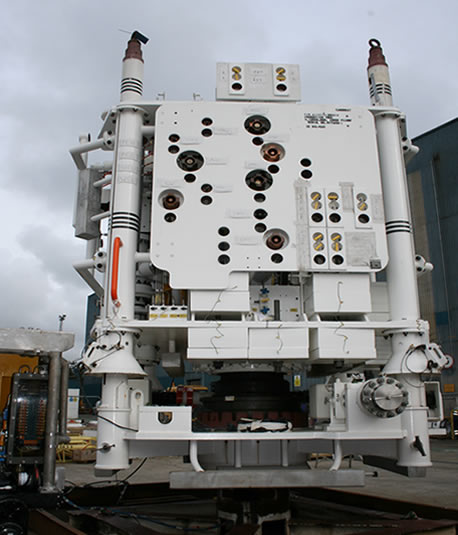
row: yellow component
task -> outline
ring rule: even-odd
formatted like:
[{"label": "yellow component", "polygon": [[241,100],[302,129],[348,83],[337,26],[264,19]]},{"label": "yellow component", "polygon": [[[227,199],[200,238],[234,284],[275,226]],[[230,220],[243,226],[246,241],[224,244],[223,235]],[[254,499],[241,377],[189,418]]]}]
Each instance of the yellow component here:
[{"label": "yellow component", "polygon": [[331,200],[337,200],[339,197],[337,193],[332,192],[328,194],[328,199]]},{"label": "yellow component", "polygon": [[279,74],[284,74],[286,71],[287,70],[283,67],[277,67],[276,72]]},{"label": "yellow component", "polygon": [[313,201],[321,199],[321,194],[319,192],[315,192],[311,194],[311,197]]},{"label": "yellow component", "polygon": [[367,210],[367,203],[363,202],[361,202],[358,204],[358,208],[361,210]]},{"label": "yellow component", "polygon": [[291,307],[290,312],[298,312],[298,309],[296,308],[292,308]]},{"label": "yellow component", "polygon": [[324,237],[322,233],[316,233],[313,235],[313,239],[314,241],[323,240]]},{"label": "yellow component", "polygon": [[158,317],[163,318],[167,318],[170,316],[167,314],[160,314],[160,316]]},{"label": "yellow component", "polygon": [[156,319],[158,318],[158,314],[150,314],[149,318],[152,319]]},{"label": "yellow component", "polygon": [[333,250],[337,252],[342,250],[342,245],[338,241],[334,241],[331,246]]},{"label": "yellow component", "polygon": [[313,246],[316,251],[319,251],[324,249],[324,245],[323,242],[319,241],[320,242],[315,242],[314,246]]},{"label": "yellow component", "polygon": [[331,235],[331,240],[334,241],[339,241],[343,238],[342,237],[340,234],[336,233],[335,233]]},{"label": "yellow component", "polygon": [[319,201],[313,201],[312,204],[312,208],[315,210],[317,210],[321,208],[321,202]]},{"label": "yellow component", "polygon": [[260,299],[261,304],[262,303],[265,303],[269,301],[269,298],[264,298]]},{"label": "yellow component", "polygon": [[301,385],[301,376],[299,375],[294,375],[294,387],[300,387]]},{"label": "yellow component", "polygon": [[[67,444],[59,444],[56,450],[57,460],[60,462],[66,462],[72,460],[76,451],[78,454],[78,460],[86,460],[88,461],[93,460],[92,457],[94,455],[97,448],[96,441],[97,441],[96,437],[93,437],[81,435],[70,436],[70,442]],[[81,455],[82,451],[87,452],[86,459]]]},{"label": "yellow component", "polygon": [[286,76],[282,74],[278,74],[276,77],[277,80],[280,81],[284,81],[286,80]]},{"label": "yellow component", "polygon": [[235,80],[240,80],[242,76],[241,75],[241,71],[242,71],[241,67],[237,66],[233,66],[232,69],[232,78]]}]

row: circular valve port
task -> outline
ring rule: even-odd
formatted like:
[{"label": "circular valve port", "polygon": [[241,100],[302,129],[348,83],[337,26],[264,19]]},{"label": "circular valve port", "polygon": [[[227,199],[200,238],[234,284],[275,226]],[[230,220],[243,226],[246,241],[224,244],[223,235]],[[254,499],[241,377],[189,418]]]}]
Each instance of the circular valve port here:
[{"label": "circular valve port", "polygon": [[289,241],[288,235],[282,230],[278,229],[273,229],[266,233],[265,238],[265,243],[267,247],[273,250],[279,250],[287,246]]},{"label": "circular valve port", "polygon": [[256,170],[250,171],[247,175],[245,179],[246,184],[252,189],[256,191],[264,191],[271,187],[273,182],[273,178],[271,174],[264,170],[260,169]]},{"label": "circular valve port", "polygon": [[177,158],[177,164],[182,170],[187,171],[195,171],[201,168],[204,163],[204,159],[202,155],[196,151],[185,151],[180,154]]},{"label": "circular valve port", "polygon": [[174,210],[180,207],[183,202],[183,198],[182,194],[177,191],[173,190],[169,190],[164,192],[160,195],[159,202],[166,210]]},{"label": "circular valve port", "polygon": [[360,396],[361,402],[365,409],[375,416],[382,418],[390,418],[399,415],[404,411],[408,404],[408,393],[404,386],[398,381],[391,377],[379,377],[375,379],[367,381],[362,387]]},{"label": "circular valve port", "polygon": [[261,154],[264,159],[269,162],[277,162],[281,160],[284,156],[285,152],[284,148],[280,145],[275,143],[269,143],[261,146]]},{"label": "circular valve port", "polygon": [[266,117],[258,115],[253,115],[246,119],[244,126],[247,131],[252,134],[256,135],[260,135],[264,134],[269,131],[271,127],[271,123]]}]

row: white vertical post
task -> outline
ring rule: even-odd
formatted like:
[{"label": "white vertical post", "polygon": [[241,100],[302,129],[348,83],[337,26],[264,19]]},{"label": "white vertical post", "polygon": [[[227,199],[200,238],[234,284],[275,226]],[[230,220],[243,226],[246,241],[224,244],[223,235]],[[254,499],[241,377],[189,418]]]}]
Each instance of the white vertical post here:
[{"label": "white vertical post", "polygon": [[134,355],[135,331],[126,327],[116,328],[115,320],[134,320],[136,259],[140,217],[141,175],[143,155],[143,112],[137,103],[142,98],[143,80],[143,62],[140,42],[134,33],[128,43],[122,66],[121,101],[117,108],[117,117],[114,160],[112,178],[110,230],[103,316],[103,336],[98,343],[110,349],[96,364],[95,373],[104,374],[104,382],[102,386],[102,404],[99,410],[97,469],[118,470],[128,467],[129,462],[128,441],[123,438],[129,427],[130,407],[127,382],[129,376],[146,375]]},{"label": "white vertical post", "polygon": [[100,417],[98,420],[98,445],[96,469],[101,470],[116,470],[128,468],[129,464],[128,443],[124,438],[125,434],[130,428],[130,416],[129,391],[127,375],[107,374],[104,378],[102,386],[102,395],[101,404],[98,409],[98,414]]},{"label": "white vertical post", "polygon": [[[389,262],[386,269],[391,320],[418,321],[420,316],[415,261],[415,253],[412,232],[405,165],[401,145],[399,122],[400,111],[393,107],[389,70],[379,42],[373,38],[370,43],[368,74],[369,89],[375,120],[384,202]],[[417,362],[425,362],[424,354],[416,348],[428,343],[427,334],[422,332],[418,328],[406,329],[393,329],[391,335],[392,355],[383,372],[395,375],[397,379],[403,383],[409,392],[409,405],[401,416],[401,421],[407,437],[398,441],[398,464],[402,466],[415,467],[430,466],[429,443],[427,423],[427,409],[424,399],[424,386],[420,379]]]}]

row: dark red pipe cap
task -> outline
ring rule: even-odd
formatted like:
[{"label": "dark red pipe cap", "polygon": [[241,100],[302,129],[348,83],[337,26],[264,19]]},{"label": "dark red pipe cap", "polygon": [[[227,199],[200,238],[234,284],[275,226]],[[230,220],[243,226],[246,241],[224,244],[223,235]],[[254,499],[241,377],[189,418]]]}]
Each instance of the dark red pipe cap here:
[{"label": "dark red pipe cap", "polygon": [[128,41],[128,45],[123,60],[129,59],[131,58],[138,59],[143,62],[143,59],[141,47],[141,42],[136,39],[132,38]]},{"label": "dark red pipe cap", "polygon": [[370,39],[369,42],[370,47],[369,54],[369,59],[368,66],[369,68],[376,65],[383,65],[388,66],[382,49],[381,44],[377,39]]}]

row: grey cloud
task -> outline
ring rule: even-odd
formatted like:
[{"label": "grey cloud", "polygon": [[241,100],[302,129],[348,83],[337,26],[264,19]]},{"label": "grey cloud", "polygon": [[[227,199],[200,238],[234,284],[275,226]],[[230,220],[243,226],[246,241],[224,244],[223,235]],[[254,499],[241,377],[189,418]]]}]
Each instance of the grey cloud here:
[{"label": "grey cloud", "polygon": [[77,291],[86,287],[76,272],[72,267],[72,264],[84,256],[84,249],[83,244],[72,237],[71,229],[68,221],[65,222],[68,224],[68,238],[65,239],[61,237],[49,227],[40,224],[25,227],[18,235],[18,242],[25,252],[31,254],[47,275],[55,283],[69,291]]}]

